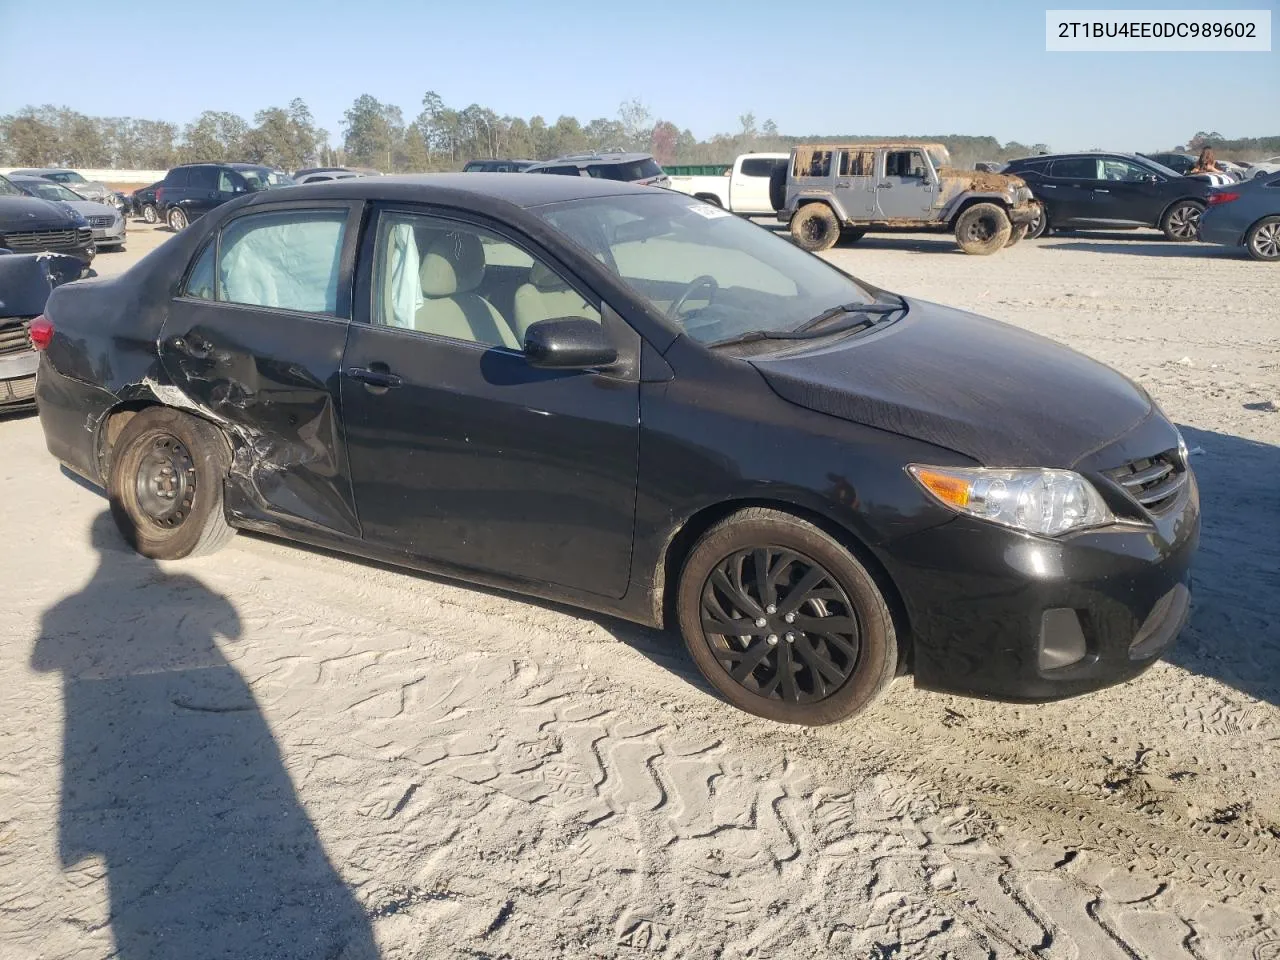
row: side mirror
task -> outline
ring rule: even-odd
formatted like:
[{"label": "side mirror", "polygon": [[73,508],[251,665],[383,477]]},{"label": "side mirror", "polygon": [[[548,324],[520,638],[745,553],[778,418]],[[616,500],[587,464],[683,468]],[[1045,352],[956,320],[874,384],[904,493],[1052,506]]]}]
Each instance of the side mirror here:
[{"label": "side mirror", "polygon": [[609,365],[617,361],[617,351],[608,338],[601,323],[578,317],[565,317],[544,320],[531,325],[526,332],[524,342],[524,355],[531,366],[554,369],[584,369]]}]

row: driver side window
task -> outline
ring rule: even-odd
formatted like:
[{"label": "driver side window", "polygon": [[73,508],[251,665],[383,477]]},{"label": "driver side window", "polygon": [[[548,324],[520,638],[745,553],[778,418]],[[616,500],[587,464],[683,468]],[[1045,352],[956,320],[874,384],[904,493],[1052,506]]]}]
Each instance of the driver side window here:
[{"label": "driver side window", "polygon": [[890,177],[909,177],[922,178],[925,174],[926,169],[922,153],[911,149],[910,151],[891,151],[885,154],[885,176]]},{"label": "driver side window", "polygon": [[562,271],[530,255],[527,251],[501,236],[474,225],[417,214],[390,212],[380,215],[374,249],[372,322],[378,324],[511,350],[521,350],[528,327],[543,320],[576,316],[601,324],[601,313],[565,277]]}]

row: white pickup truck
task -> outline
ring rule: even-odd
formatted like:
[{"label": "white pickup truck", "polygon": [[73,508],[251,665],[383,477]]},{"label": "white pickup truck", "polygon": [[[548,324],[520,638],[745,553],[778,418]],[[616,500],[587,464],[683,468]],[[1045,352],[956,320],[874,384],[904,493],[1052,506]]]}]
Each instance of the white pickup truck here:
[{"label": "white pickup truck", "polygon": [[671,175],[668,188],[685,193],[740,215],[751,216],[774,214],[775,209],[770,200],[770,176],[778,165],[785,166],[789,158],[788,153],[753,153],[738,156],[730,169],[721,175]]}]

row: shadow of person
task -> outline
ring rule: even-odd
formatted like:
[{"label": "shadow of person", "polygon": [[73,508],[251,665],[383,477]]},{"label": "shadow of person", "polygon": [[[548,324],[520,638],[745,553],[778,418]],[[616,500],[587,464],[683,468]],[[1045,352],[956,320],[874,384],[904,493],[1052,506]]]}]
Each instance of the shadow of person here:
[{"label": "shadow of person", "polygon": [[126,548],[106,511],[93,523],[92,538],[101,560],[89,584],[46,611],[31,660],[35,669],[62,673],[65,713],[59,851],[64,868],[95,854],[104,860],[117,955],[123,958],[369,960],[378,956],[368,920],[330,863],[285,771],[281,755],[246,682],[224,657],[214,638],[238,639],[241,627],[235,606],[191,576],[170,573]]}]

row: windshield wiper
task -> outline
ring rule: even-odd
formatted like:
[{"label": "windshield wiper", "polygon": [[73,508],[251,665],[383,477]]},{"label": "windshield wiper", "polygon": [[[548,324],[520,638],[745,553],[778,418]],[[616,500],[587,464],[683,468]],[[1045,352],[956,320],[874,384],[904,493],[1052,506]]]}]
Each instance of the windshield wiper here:
[{"label": "windshield wiper", "polygon": [[[870,303],[857,302],[840,305],[823,312],[791,330],[753,330],[708,344],[711,348],[768,340],[800,341],[820,338],[874,325],[880,317],[901,311],[905,308],[905,302],[892,303],[878,300]],[[855,318],[842,323],[827,323],[835,318],[852,314]]]}]

